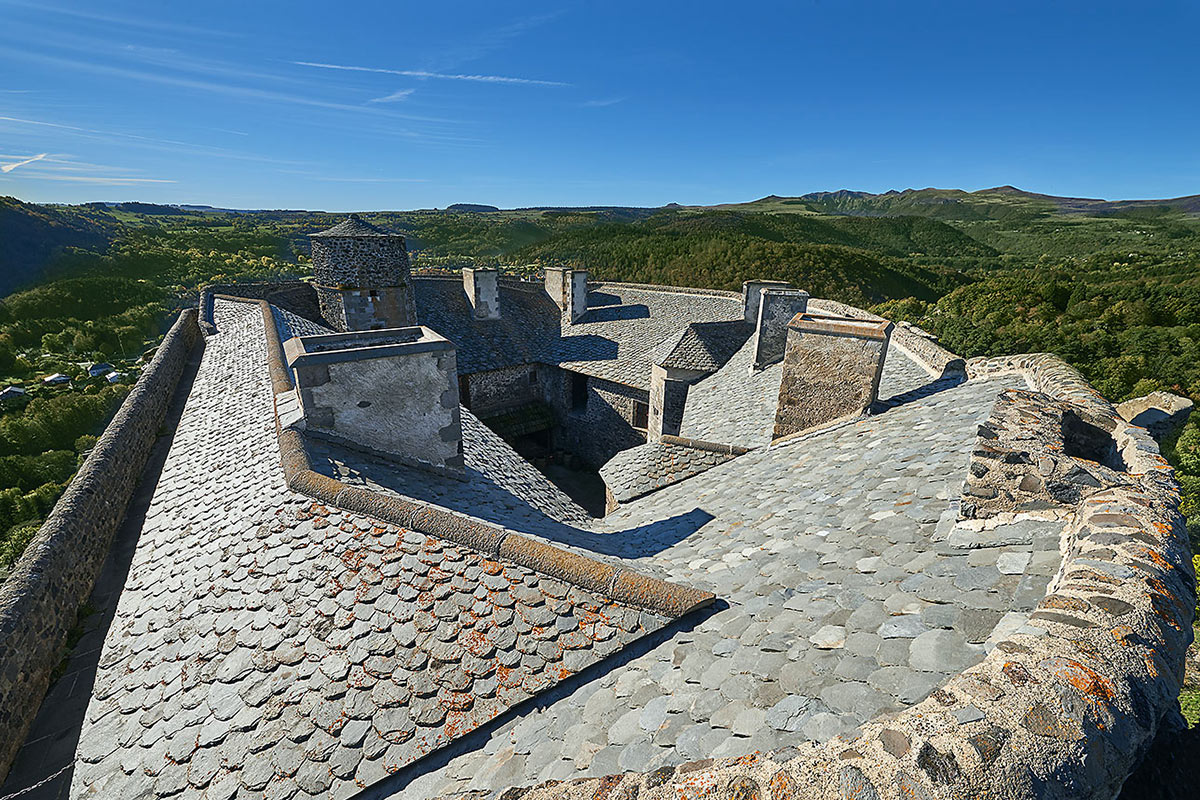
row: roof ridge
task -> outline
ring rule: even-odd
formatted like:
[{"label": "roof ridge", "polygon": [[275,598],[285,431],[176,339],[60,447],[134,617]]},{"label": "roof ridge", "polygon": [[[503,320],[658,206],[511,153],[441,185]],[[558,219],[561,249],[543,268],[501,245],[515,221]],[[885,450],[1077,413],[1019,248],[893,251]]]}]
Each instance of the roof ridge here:
[{"label": "roof ridge", "polygon": [[[301,432],[282,426],[276,410],[276,430],[285,478],[288,488],[334,506],[455,543],[509,561],[628,606],[677,618],[715,602],[715,594],[655,578],[560,548],[494,524],[472,519],[445,508],[349,485],[313,470]],[[283,351],[269,301],[214,294],[215,298],[258,305],[263,314],[273,395],[293,390],[290,374],[284,363]]]}]

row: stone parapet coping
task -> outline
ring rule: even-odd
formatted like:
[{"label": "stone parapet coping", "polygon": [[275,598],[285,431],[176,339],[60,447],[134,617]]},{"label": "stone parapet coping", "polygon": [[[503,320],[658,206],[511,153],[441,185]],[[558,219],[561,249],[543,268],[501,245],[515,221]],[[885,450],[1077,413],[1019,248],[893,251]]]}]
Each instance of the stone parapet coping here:
[{"label": "stone parapet coping", "polygon": [[803,312],[796,315],[788,325],[789,329],[804,333],[812,333],[887,341],[894,326],[886,320],[877,321],[844,317],[839,317]]},{"label": "stone parapet coping", "polygon": [[[657,579],[582,556],[484,521],[476,520],[444,508],[344,483],[313,470],[301,431],[282,427],[276,412],[276,427],[285,479],[289,488],[331,505],[487,553],[569,583],[622,604],[677,618],[715,602],[715,594]],[[217,294],[219,299],[258,305],[262,311],[267,341],[268,365],[275,396],[294,391],[269,302]]]},{"label": "stone parapet coping", "polygon": [[[638,773],[547,783],[525,789],[460,794],[456,797],[552,800],[635,798],[642,800],[829,798],[916,798],[1113,798],[1139,763],[1162,724],[1178,718],[1178,696],[1196,599],[1190,552],[1173,472],[1143,431],[1114,418],[1114,437],[1137,446],[1126,457],[1132,485],[1101,490],[1077,506],[1063,533],[1063,563],[1026,627],[999,642],[983,661],[951,679],[920,704],[866,722],[855,736],[814,744],[798,739],[795,745],[733,759],[710,759]],[[1055,356],[1039,355],[971,362],[973,376],[1019,371],[1041,392],[1116,418],[1113,408],[1070,367]]]},{"label": "stone parapet coping", "polygon": [[[964,359],[942,347],[927,336],[921,335],[903,324],[895,326],[890,341],[926,370],[933,377],[942,377],[965,372],[966,364]],[[836,301],[821,299],[812,299],[809,306],[822,311],[835,313],[854,318],[883,322],[884,318],[861,309]]]},{"label": "stone parapet coping", "polygon": [[0,589],[0,782],[8,771],[37,714],[71,627],[75,625],[79,608],[90,595],[158,435],[192,348],[200,338],[195,308],[182,310],[148,365]]},{"label": "stone parapet coping", "polygon": [[649,290],[680,295],[697,295],[723,297],[741,300],[743,296],[741,292],[712,289],[623,282],[611,281],[589,281],[588,289],[600,289],[608,287],[616,288]]},{"label": "stone parapet coping", "polygon": [[694,449],[734,456],[739,456],[750,452],[750,448],[701,440],[672,435],[664,434],[660,440],[664,444],[688,447]]}]

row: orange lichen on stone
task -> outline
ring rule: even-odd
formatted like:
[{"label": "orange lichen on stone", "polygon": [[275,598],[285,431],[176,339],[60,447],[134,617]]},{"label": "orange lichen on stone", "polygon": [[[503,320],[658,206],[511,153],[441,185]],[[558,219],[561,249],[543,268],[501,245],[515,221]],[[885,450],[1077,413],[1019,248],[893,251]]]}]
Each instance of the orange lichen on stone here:
[{"label": "orange lichen on stone", "polygon": [[1112,703],[1116,695],[1115,688],[1111,681],[1084,665],[1076,661],[1065,659],[1053,659],[1054,664],[1051,668],[1054,675],[1066,681],[1086,697],[1095,701]]}]

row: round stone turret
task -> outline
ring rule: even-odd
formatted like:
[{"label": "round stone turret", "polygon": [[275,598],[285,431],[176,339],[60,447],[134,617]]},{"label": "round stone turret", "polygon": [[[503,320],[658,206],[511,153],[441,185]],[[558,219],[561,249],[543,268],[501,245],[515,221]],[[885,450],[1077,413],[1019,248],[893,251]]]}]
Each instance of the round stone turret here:
[{"label": "round stone turret", "polygon": [[344,221],[327,230],[310,235],[315,283],[322,316],[328,325],[339,332],[412,326],[418,323],[410,282],[410,265],[404,236],[377,227],[352,214]]}]

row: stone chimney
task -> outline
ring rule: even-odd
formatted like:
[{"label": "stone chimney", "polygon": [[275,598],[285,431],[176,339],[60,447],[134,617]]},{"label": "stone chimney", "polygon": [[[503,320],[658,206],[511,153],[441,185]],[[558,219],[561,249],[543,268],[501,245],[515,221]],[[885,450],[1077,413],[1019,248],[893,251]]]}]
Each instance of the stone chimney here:
[{"label": "stone chimney", "polygon": [[647,441],[660,441],[663,435],[679,435],[689,386],[700,378],[710,373],[668,367],[661,364],[653,364],[651,370],[647,431]]},{"label": "stone chimney", "polygon": [[353,215],[328,230],[310,235],[315,286],[322,317],[329,326],[338,331],[372,330],[417,325],[417,318],[410,281],[410,265],[404,236],[378,228]]},{"label": "stone chimney", "polygon": [[587,312],[587,289],[588,271],[558,267],[546,267],[545,272],[545,290],[562,311],[564,320],[569,324],[574,323]]},{"label": "stone chimney", "polygon": [[499,319],[501,315],[498,281],[498,270],[491,268],[464,268],[462,272],[465,291],[469,302],[473,308],[474,318],[480,320]]},{"label": "stone chimney", "polygon": [[893,325],[886,321],[873,321],[806,313],[795,317],[788,326],[774,432],[776,439],[831,422],[844,417],[864,413],[877,398],[879,383]]},{"label": "stone chimney", "polygon": [[284,343],[285,355],[294,375],[306,431],[427,470],[459,477],[464,473],[464,463],[455,351],[453,344],[427,327],[418,326],[359,333],[345,333],[295,337]]},{"label": "stone chimney", "polygon": [[752,325],[756,325],[758,321],[758,310],[761,298],[761,289],[782,289],[791,288],[791,283],[781,281],[757,279],[743,282],[743,302],[744,318],[746,322]]},{"label": "stone chimney", "polygon": [[809,294],[801,290],[786,288],[761,288],[755,332],[755,356],[753,368],[759,370],[778,362],[784,358],[789,324],[797,315],[806,313]]}]

